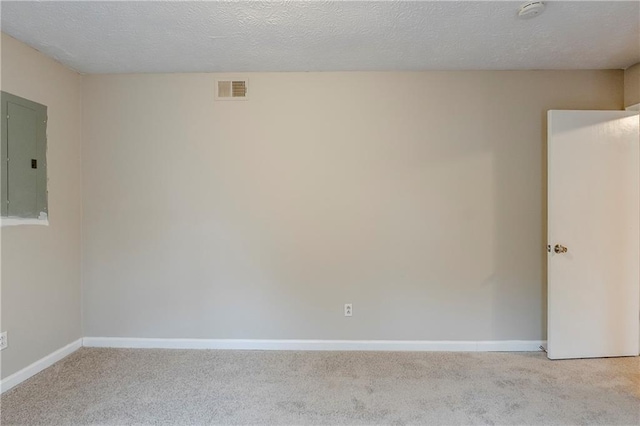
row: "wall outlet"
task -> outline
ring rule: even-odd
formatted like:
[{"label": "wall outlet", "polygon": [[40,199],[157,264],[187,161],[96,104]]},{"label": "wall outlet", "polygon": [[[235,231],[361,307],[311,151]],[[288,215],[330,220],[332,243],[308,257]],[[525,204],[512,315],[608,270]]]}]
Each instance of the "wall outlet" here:
[{"label": "wall outlet", "polygon": [[344,305],[344,315],[347,317],[351,317],[353,313],[353,308],[351,303],[349,303]]},{"label": "wall outlet", "polygon": [[7,348],[8,344],[7,332],[4,332],[0,333],[0,350]]}]

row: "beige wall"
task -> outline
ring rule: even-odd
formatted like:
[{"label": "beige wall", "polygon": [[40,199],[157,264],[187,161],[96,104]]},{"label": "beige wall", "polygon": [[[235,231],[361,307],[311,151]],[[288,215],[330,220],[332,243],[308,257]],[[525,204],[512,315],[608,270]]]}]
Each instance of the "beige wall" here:
[{"label": "beige wall", "polygon": [[[545,338],[545,118],[547,109],[621,109],[623,102],[623,71],[545,71],[537,72],[311,73],[251,73],[249,102],[213,102],[214,74],[96,75],[83,77],[83,204],[84,336],[150,337],[469,340],[536,339]],[[345,302],[354,303],[354,317],[346,319],[341,311]]]},{"label": "beige wall", "polygon": [[628,68],[624,73],[624,86],[625,90],[624,101],[624,106],[626,107],[640,103],[640,63]]},{"label": "beige wall", "polygon": [[1,374],[3,378],[81,337],[80,257],[81,183],[81,76],[9,36],[2,34],[2,67],[1,86],[2,90],[48,106],[48,136],[49,210],[50,226],[23,226],[2,228],[1,289],[1,329],[8,332],[9,347],[2,352]]}]

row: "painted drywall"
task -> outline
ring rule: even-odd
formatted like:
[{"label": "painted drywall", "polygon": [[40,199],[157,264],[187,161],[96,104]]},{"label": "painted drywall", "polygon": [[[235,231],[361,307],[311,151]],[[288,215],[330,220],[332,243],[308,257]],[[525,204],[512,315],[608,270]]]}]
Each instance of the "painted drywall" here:
[{"label": "painted drywall", "polygon": [[624,73],[624,103],[625,107],[627,107],[638,104],[640,103],[640,63],[626,69]]},{"label": "painted drywall", "polygon": [[48,106],[48,154],[49,226],[14,226],[1,228],[2,255],[1,260],[1,329],[8,332],[9,347],[2,351],[1,377],[6,377],[81,337],[81,313],[80,262],[81,225],[81,76],[24,44],[2,33],[1,46],[2,67],[1,84],[2,90]]},{"label": "painted drywall", "polygon": [[[214,101],[214,74],[92,75],[83,76],[83,322],[84,336],[288,339],[473,340],[544,339],[546,326],[545,121],[547,109],[621,109],[623,102],[623,71],[477,71],[467,72],[369,73],[249,73],[249,101]],[[344,318],[343,304],[353,302],[353,317]]]}]

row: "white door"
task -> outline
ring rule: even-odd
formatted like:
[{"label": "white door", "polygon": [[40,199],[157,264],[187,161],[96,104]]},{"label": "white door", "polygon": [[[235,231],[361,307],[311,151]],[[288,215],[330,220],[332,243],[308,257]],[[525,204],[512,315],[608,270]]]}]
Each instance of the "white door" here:
[{"label": "white door", "polygon": [[556,111],[548,111],[548,289],[548,358],[553,359],[628,356],[639,355],[640,325],[640,152],[639,117],[637,112],[613,111]]}]

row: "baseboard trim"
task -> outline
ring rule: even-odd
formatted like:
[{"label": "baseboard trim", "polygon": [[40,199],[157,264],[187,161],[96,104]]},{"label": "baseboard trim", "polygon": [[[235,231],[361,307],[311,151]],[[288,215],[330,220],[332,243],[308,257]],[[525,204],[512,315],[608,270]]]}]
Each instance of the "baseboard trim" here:
[{"label": "baseboard trim", "polygon": [[193,349],[252,350],[287,350],[310,351],[407,351],[430,352],[434,351],[465,352],[526,352],[541,351],[540,347],[546,345],[546,341],[515,340],[501,341],[411,341],[389,340],[279,340],[257,339],[193,339],[171,338],[126,338],[104,337],[86,337],[77,340],[59,349],[0,381],[0,394],[5,392],[61,360],[82,347],[113,348]]},{"label": "baseboard trim", "polygon": [[305,351],[309,350],[322,351],[424,351],[481,352],[524,352],[541,351],[540,346],[546,345],[546,341],[511,340],[507,341],[410,341],[388,340],[267,340],[245,339],[208,339],[156,338],[125,338],[103,337],[84,337],[83,346],[90,347],[174,349],[215,349],[238,350],[296,350]]},{"label": "baseboard trim", "polygon": [[640,111],[640,103],[638,103],[627,107],[626,108],[627,111]]},{"label": "baseboard trim", "polygon": [[3,393],[28,379],[66,357],[77,350],[82,347],[83,339],[79,339],[59,349],[11,375],[0,381],[0,393]]}]

